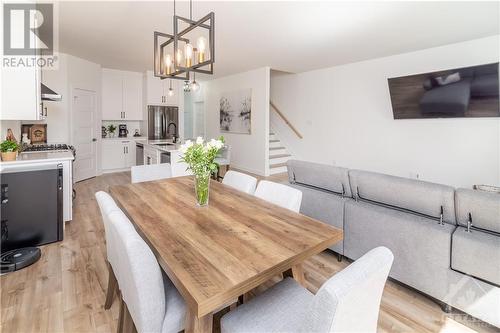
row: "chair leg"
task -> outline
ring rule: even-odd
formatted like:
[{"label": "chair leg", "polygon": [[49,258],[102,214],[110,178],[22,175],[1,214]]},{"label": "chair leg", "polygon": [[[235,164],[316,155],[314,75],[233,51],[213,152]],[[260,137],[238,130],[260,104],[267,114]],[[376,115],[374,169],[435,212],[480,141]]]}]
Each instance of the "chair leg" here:
[{"label": "chair leg", "polygon": [[104,307],[106,310],[110,309],[112,304],[113,304],[115,293],[116,295],[118,284],[112,268],[108,261],[108,282],[107,293],[105,302]]},{"label": "chair leg", "polygon": [[118,322],[117,327],[117,333],[122,333],[123,331],[124,312],[124,303],[123,299],[120,294],[120,305]]}]

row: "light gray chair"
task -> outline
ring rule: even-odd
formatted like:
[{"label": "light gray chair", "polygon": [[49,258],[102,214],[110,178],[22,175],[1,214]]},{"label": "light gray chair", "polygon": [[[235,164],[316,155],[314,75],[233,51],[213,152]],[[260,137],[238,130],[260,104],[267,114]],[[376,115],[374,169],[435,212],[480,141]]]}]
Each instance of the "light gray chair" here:
[{"label": "light gray chair", "polygon": [[[138,333],[147,332],[156,332],[171,333],[178,332],[184,329],[186,308],[185,302],[171,281],[164,275],[152,251],[136,231],[132,224],[120,209],[110,209],[106,215],[108,225],[106,232],[110,234],[105,238],[110,240],[109,249],[119,255],[113,268],[122,297],[120,311],[120,317],[118,325],[118,332],[123,332],[127,314],[129,314]],[[112,199],[106,192],[97,192],[96,197],[106,208]]]},{"label": "light gray chair", "polygon": [[216,157],[214,161],[216,163],[219,165],[219,169],[217,171],[217,180],[219,180],[223,178],[220,174],[220,168],[223,167],[225,168],[225,172],[228,172],[230,166],[231,158],[231,146],[227,145],[226,145],[220,150],[219,154]]},{"label": "light gray chair", "polygon": [[254,194],[257,182],[256,178],[246,174],[231,170],[226,172],[223,179],[222,183],[243,192],[250,194]]},{"label": "light gray chair", "polygon": [[385,283],[393,262],[393,253],[385,247],[379,247],[370,251],[346,268],[325,282],[318,292],[314,295],[290,278],[285,279],[258,296],[222,317],[221,322],[221,333],[251,332],[376,332],[380,303]]},{"label": "light gray chair", "polygon": [[161,164],[144,165],[134,166],[131,167],[131,182],[136,183],[157,180],[169,178],[171,177],[171,165],[168,163],[163,163]]},{"label": "light gray chair", "polygon": [[275,204],[284,208],[286,208],[298,213],[300,209],[302,198],[302,193],[301,191],[286,185],[281,184],[263,180],[258,183],[258,185],[255,192],[255,196]]}]

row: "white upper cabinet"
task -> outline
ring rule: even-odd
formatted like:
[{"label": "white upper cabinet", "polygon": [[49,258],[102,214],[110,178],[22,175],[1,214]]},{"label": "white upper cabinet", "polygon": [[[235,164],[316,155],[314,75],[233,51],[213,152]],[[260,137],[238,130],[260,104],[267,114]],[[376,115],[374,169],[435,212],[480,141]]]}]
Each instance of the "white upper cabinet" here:
[{"label": "white upper cabinet", "polygon": [[[40,90],[41,86],[41,70],[38,66],[24,67],[20,66],[16,67],[5,67],[1,66],[0,73],[0,120],[40,120],[44,118],[44,114],[42,113],[41,94]],[[31,56],[38,57],[38,51],[34,50]],[[3,17],[3,4],[0,9],[0,16]],[[0,44],[0,53],[3,54],[3,43]],[[37,26],[37,22],[31,22],[30,26]],[[31,19],[36,20],[36,15],[32,15]]]},{"label": "white upper cabinet", "polygon": [[102,74],[102,120],[143,120],[142,103],[142,74],[134,72],[122,71],[107,69],[103,69]]},{"label": "white upper cabinet", "polygon": [[[178,106],[179,96],[179,80],[171,80],[168,79],[162,80],[154,76],[152,71],[146,71],[146,83],[147,105],[167,105]],[[170,80],[174,94],[173,96],[169,96]]]}]

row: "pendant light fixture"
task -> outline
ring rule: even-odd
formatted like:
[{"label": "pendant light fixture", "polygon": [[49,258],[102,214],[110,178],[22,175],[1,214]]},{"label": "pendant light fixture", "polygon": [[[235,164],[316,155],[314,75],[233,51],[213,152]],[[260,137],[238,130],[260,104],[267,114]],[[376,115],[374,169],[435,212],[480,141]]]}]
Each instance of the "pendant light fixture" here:
[{"label": "pendant light fixture", "polygon": [[169,84],[170,82],[170,85],[168,91],[168,96],[170,96],[170,97],[174,95],[174,91],[172,87],[172,80],[170,80]]},{"label": "pendant light fixture", "polygon": [[193,80],[191,84],[191,90],[193,90],[195,92],[199,90],[200,86],[198,82],[196,80],[196,75],[194,72]]},{"label": "pendant light fixture", "polygon": [[192,19],[192,0],[190,0],[190,12],[189,19],[176,15],[176,4],[174,0],[173,35],[155,31],[154,34],[154,75],[162,79],[168,78],[189,81],[191,71],[192,73],[213,74],[215,59],[215,15],[213,11],[196,21]]}]

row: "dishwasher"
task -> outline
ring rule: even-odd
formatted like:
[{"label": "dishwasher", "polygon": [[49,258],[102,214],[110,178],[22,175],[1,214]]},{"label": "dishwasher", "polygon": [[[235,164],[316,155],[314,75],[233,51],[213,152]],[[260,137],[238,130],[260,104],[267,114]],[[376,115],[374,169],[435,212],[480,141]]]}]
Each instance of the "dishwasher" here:
[{"label": "dishwasher", "polygon": [[144,145],[141,143],[136,143],[136,165],[144,165]]}]

